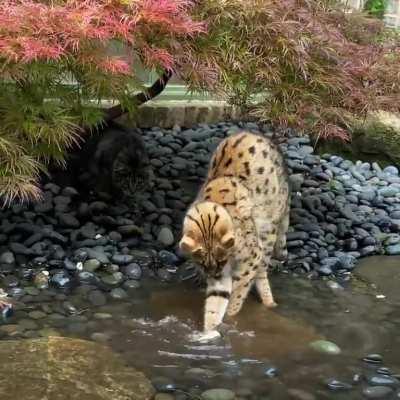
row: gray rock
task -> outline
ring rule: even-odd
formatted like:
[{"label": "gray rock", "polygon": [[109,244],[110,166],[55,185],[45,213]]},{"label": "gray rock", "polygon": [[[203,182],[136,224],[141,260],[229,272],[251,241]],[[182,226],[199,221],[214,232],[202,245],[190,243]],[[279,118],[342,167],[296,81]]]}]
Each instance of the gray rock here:
[{"label": "gray rock", "polygon": [[61,225],[66,227],[77,228],[81,225],[80,224],[77,218],[70,214],[60,214],[59,216],[59,220]]},{"label": "gray rock", "polygon": [[106,304],[107,302],[105,295],[100,291],[96,290],[94,290],[88,293],[88,299],[92,305],[97,306],[102,306]]},{"label": "gray rock", "polygon": [[389,186],[378,190],[378,194],[384,197],[393,197],[395,196],[400,192],[400,188],[398,187],[393,186]]},{"label": "gray rock", "polygon": [[134,224],[130,224],[128,225],[120,226],[117,228],[118,232],[124,236],[129,235],[141,235],[143,234],[143,230],[141,228]]},{"label": "gray rock", "polygon": [[114,288],[116,289],[112,289],[110,293],[110,297],[116,300],[119,300],[126,299],[128,296],[127,292],[124,289],[120,288]]},{"label": "gray rock", "polygon": [[135,263],[131,263],[124,268],[124,272],[126,276],[130,279],[138,280],[141,279],[142,275],[142,270],[139,264]]},{"label": "gray rock", "polygon": [[327,386],[330,390],[335,391],[347,391],[352,389],[352,385],[348,383],[344,382],[334,379],[329,379],[326,383]]},{"label": "gray rock", "polygon": [[9,244],[9,246],[13,253],[17,254],[28,255],[32,254],[32,251],[28,248],[22,244],[14,242]]},{"label": "gray rock", "polygon": [[376,375],[368,377],[368,383],[372,386],[379,386],[398,387],[400,386],[400,382],[399,380],[392,376],[380,375]]},{"label": "gray rock", "polygon": [[124,290],[125,289],[129,291],[139,289],[141,286],[140,282],[137,280],[128,280],[123,283]]},{"label": "gray rock", "polygon": [[385,248],[386,253],[390,255],[400,255],[400,243],[397,244],[391,245],[390,245]]},{"label": "gray rock", "polygon": [[290,399],[297,400],[316,400],[316,397],[311,393],[305,391],[301,389],[290,388],[289,390],[288,388],[288,393],[290,397]]},{"label": "gray rock", "polygon": [[8,251],[3,253],[0,256],[0,264],[14,264],[15,262],[15,257],[13,253]]},{"label": "gray rock", "polygon": [[222,388],[214,388],[216,389],[211,389],[207,390],[202,393],[201,394],[201,398],[204,400],[234,400],[235,398],[235,393],[230,390]]},{"label": "gray rock", "polygon": [[367,387],[363,389],[363,396],[368,399],[383,399],[387,398],[393,393],[393,389],[389,387],[383,386],[376,386],[374,387]]},{"label": "gray rock", "polygon": [[123,274],[120,272],[115,272],[115,273],[108,275],[104,276],[101,278],[104,283],[109,286],[114,287],[120,285],[123,281]]},{"label": "gray rock", "polygon": [[101,343],[107,343],[111,338],[110,336],[105,333],[99,332],[93,332],[90,337],[93,341]]},{"label": "gray rock", "polygon": [[116,254],[112,256],[112,262],[116,263],[118,265],[123,265],[131,263],[133,260],[134,259],[132,255],[126,254]]},{"label": "gray rock", "polygon": [[389,166],[385,168],[384,167],[383,172],[389,175],[399,176],[397,175],[399,175],[399,171],[397,167],[393,166]]},{"label": "gray rock", "polygon": [[157,241],[163,245],[166,246],[170,246],[173,244],[174,244],[175,239],[173,234],[170,228],[168,227],[162,227],[157,237]]}]

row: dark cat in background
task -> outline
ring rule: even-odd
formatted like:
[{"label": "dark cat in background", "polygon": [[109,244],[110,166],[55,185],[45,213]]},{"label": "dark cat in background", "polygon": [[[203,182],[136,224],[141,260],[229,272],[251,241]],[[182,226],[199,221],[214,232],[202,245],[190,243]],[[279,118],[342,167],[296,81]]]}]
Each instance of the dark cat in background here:
[{"label": "dark cat in background", "polygon": [[52,181],[62,186],[72,186],[77,188],[82,194],[90,192],[103,193],[113,196],[132,196],[146,181],[148,177],[148,168],[149,162],[143,139],[136,129],[129,129],[117,123],[111,121],[87,136],[79,148],[71,149],[67,159],[67,167],[64,171],[54,167],[49,168]]}]

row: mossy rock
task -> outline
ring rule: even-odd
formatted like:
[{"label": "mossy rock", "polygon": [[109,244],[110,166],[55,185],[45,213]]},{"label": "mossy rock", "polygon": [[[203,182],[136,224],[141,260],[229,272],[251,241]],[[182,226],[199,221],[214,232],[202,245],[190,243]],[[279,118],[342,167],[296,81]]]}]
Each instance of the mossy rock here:
[{"label": "mossy rock", "polygon": [[109,348],[93,342],[61,337],[50,337],[41,339],[4,341],[0,341],[0,399],[5,400],[11,399],[36,400],[65,400],[69,399],[84,400],[149,400],[154,394],[154,390],[151,384],[143,374],[130,367],[126,366],[121,358],[113,353]]}]

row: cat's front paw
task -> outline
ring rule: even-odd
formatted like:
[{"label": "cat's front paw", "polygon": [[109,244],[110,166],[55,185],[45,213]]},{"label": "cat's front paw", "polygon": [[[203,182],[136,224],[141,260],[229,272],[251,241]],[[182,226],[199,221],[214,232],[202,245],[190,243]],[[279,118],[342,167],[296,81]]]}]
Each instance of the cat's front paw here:
[{"label": "cat's front paw", "polygon": [[272,309],[277,307],[279,305],[276,302],[272,301],[273,302],[264,303],[264,305],[268,308]]},{"label": "cat's front paw", "polygon": [[190,336],[190,340],[194,342],[208,342],[216,339],[221,337],[221,334],[216,330],[210,330],[212,331],[202,332],[198,332],[194,333]]}]

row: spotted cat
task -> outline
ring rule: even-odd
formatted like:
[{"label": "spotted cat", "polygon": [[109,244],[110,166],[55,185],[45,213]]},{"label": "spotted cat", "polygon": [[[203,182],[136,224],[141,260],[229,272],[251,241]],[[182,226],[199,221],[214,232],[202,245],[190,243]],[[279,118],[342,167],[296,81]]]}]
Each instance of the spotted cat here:
[{"label": "spotted cat", "polygon": [[191,257],[202,266],[207,277],[207,286],[205,310],[204,331],[214,330],[223,320],[225,313],[232,316],[239,312],[253,283],[263,303],[267,307],[276,307],[269,284],[267,272],[271,257],[282,260],[287,257],[286,236],[289,220],[289,186],[283,158],[275,145],[269,140],[253,133],[241,132],[227,138],[220,143],[212,157],[207,178],[196,199],[187,212],[183,224],[182,237],[179,244],[181,251]]}]

